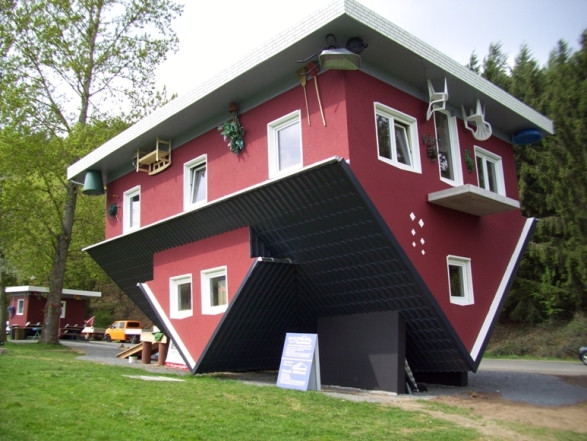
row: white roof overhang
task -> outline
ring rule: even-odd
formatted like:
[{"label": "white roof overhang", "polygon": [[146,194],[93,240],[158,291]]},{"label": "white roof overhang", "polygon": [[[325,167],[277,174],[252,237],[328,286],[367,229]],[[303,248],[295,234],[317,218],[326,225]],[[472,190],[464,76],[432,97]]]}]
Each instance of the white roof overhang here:
[{"label": "white roof overhang", "polygon": [[535,129],[545,135],[554,133],[552,121],[454,60],[353,0],[338,0],[318,11],[302,22],[280,34],[242,60],[185,95],[171,101],[90,153],[68,168],[67,177],[81,183],[87,170],[100,170],[106,183],[132,170],[132,161],[136,151],[155,145],[156,138],[172,139],[174,148],[182,144],[228,119],[227,107],[231,101],[238,102],[241,113],[299,84],[296,72],[302,65],[297,62],[324,48],[326,35],[334,34],[340,46],[353,37],[361,37],[369,46],[361,54],[361,70],[390,81],[422,99],[428,100],[427,78],[439,85],[446,77],[449,91],[449,105],[457,110],[463,106],[467,111],[474,107],[477,99],[484,104],[486,118],[493,127],[495,133],[508,138],[520,130]]},{"label": "white roof overhang", "polygon": [[[5,293],[13,295],[19,294],[42,293],[49,293],[49,287],[32,286],[26,285],[28,286],[23,286],[5,287]],[[62,289],[62,295],[73,296],[88,297],[93,298],[97,298],[101,297],[102,293],[101,292],[81,290],[69,289]]]}]

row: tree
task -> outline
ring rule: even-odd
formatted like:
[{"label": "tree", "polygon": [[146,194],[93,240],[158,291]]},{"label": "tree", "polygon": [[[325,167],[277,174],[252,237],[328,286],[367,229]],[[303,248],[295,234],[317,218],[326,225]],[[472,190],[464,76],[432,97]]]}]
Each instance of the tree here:
[{"label": "tree", "polygon": [[482,76],[498,86],[505,90],[509,90],[509,83],[510,79],[508,69],[507,55],[502,52],[502,47],[501,43],[491,43],[489,47],[489,52],[488,56],[484,58],[483,63]]},{"label": "tree", "polygon": [[[159,95],[154,86],[154,69],[164,60],[167,53],[177,48],[177,38],[170,24],[183,8],[170,0],[14,0],[1,3],[2,29],[0,46],[6,54],[0,62],[0,90],[3,102],[0,113],[1,142],[16,169],[28,167],[27,182],[32,186],[27,190],[41,193],[36,203],[46,200],[58,220],[43,232],[35,231],[39,243],[42,237],[52,245],[51,268],[42,342],[57,343],[60,302],[69,250],[73,238],[78,189],[77,183],[65,180],[66,166],[99,145],[92,130],[102,121],[113,121],[127,112],[126,122],[140,116],[144,108],[141,104]],[[41,207],[15,200],[14,211],[33,213]]]},{"label": "tree", "polygon": [[478,58],[475,52],[473,52],[470,57],[469,61],[466,67],[475,73],[480,74],[481,67],[480,67]]},{"label": "tree", "polygon": [[[573,54],[565,42],[560,41],[545,67],[540,67],[527,46],[522,46],[511,71],[507,66],[507,60],[498,44],[491,44],[488,56],[484,59],[482,75],[553,120],[556,132],[535,145],[514,146],[523,215],[539,218],[538,225],[520,265],[519,271],[504,309],[505,314],[517,321],[533,323],[571,318],[577,312],[587,312],[587,179],[585,171],[587,167],[587,130],[587,31],[581,36],[581,50]],[[474,53],[468,67],[474,70],[476,57]]]},{"label": "tree", "polygon": [[568,319],[576,312],[585,310],[587,285],[587,244],[585,239],[587,231],[587,179],[585,175],[587,164],[585,125],[587,121],[587,60],[584,33],[581,51],[571,54],[566,43],[561,41],[551,54],[547,67],[539,69],[536,62],[530,59],[527,49],[523,48],[512,71],[510,92],[553,119],[556,130],[555,135],[547,137],[540,144],[529,146],[514,146],[519,174],[520,195],[524,215],[538,217],[538,226],[523,260],[506,309],[507,313],[516,320],[531,323],[545,320]]}]

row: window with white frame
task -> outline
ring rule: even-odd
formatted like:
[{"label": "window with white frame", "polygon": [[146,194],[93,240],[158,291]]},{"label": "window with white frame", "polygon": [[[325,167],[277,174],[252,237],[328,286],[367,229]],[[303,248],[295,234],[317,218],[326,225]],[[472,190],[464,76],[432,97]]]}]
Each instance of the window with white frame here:
[{"label": "window with white frame", "polygon": [[17,307],[16,314],[19,315],[23,315],[24,313],[24,299],[18,299],[17,303]]},{"label": "window with white frame", "polygon": [[201,271],[202,314],[217,314],[222,313],[226,310],[228,305],[227,282],[227,267],[220,267]]},{"label": "window with white frame", "polygon": [[418,140],[417,122],[415,118],[379,103],[375,103],[375,113],[377,140],[378,156],[379,159],[401,169],[421,173],[421,167]]},{"label": "window with white frame", "polygon": [[302,167],[303,165],[301,134],[300,111],[295,111],[268,124],[268,147],[269,169],[269,176],[274,177],[294,171]]},{"label": "window with white frame", "polygon": [[123,199],[123,232],[129,232],[138,229],[140,226],[140,185],[124,192]]},{"label": "window with white frame", "polygon": [[192,278],[191,273],[187,275],[183,275],[170,278],[170,318],[178,319],[188,317],[193,315],[192,286]]},{"label": "window with white frame", "polygon": [[66,308],[67,302],[65,301],[61,301],[61,309],[60,318],[63,319],[66,317]]},{"label": "window with white frame", "polygon": [[453,185],[460,185],[463,183],[461,161],[456,118],[451,116],[447,111],[438,110],[434,113],[434,117],[438,150],[438,163],[441,180]]},{"label": "window with white frame", "polygon": [[463,257],[453,256],[447,256],[447,265],[449,286],[450,300],[451,303],[459,305],[470,305],[474,303],[471,263],[471,259]]},{"label": "window with white frame", "polygon": [[475,152],[478,180],[478,185],[485,189],[505,196],[505,187],[502,161],[501,157],[480,147],[475,146]]},{"label": "window with white frame", "polygon": [[186,210],[200,206],[207,202],[207,155],[203,155],[184,164],[184,210]]}]

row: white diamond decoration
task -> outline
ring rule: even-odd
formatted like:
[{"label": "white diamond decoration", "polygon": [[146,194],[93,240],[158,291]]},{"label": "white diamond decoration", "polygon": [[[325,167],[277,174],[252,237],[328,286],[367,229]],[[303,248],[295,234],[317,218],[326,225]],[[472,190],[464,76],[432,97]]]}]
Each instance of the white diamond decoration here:
[{"label": "white diamond decoration", "polygon": [[412,213],[414,212],[410,213],[410,217],[413,222],[415,218],[416,217],[414,213]]},{"label": "white diamond decoration", "polygon": [[425,226],[424,225],[424,222],[421,218],[418,223],[420,226],[421,227]]},{"label": "white diamond decoration", "polygon": [[425,243],[425,242],[424,238],[422,238],[421,237],[420,242],[423,246]]},{"label": "white diamond decoration", "polygon": [[413,229],[412,228],[411,233],[414,237],[416,235],[416,231]]}]

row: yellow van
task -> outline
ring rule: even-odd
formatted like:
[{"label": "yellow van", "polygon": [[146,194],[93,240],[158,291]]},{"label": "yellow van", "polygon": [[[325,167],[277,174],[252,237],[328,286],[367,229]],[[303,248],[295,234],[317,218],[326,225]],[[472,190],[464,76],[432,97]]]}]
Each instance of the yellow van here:
[{"label": "yellow van", "polygon": [[109,342],[112,341],[123,341],[121,342],[129,341],[134,344],[139,343],[142,330],[140,321],[132,320],[121,320],[115,322],[108,327],[105,332],[105,340]]}]

